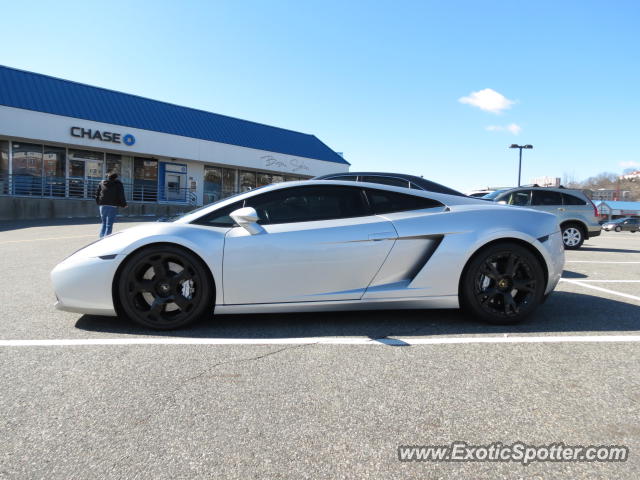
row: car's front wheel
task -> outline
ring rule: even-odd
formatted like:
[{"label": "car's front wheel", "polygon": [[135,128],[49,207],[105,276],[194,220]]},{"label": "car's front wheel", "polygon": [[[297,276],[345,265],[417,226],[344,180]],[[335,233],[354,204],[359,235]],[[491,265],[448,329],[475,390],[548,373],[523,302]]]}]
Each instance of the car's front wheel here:
[{"label": "car's front wheel", "polygon": [[520,321],[532,313],[542,301],[546,287],[543,268],[538,258],[530,251],[517,243],[503,242],[489,246],[482,250],[473,257],[465,269],[460,285],[460,301],[463,309],[491,323],[498,324],[512,324]]},{"label": "car's front wheel", "polygon": [[621,230],[622,230],[620,226],[616,226],[615,229],[616,232],[621,232]]},{"label": "car's front wheel", "polygon": [[168,245],[159,245],[145,248],[135,253],[125,263],[119,275],[117,287],[119,311],[132,320],[146,327],[165,330],[183,327],[212,312],[214,297],[214,290],[208,271],[203,263],[196,255],[184,249]]},{"label": "car's front wheel", "polygon": [[580,248],[584,242],[585,236],[583,229],[578,225],[574,223],[569,223],[561,226],[562,232],[562,238],[565,249],[572,250]]}]

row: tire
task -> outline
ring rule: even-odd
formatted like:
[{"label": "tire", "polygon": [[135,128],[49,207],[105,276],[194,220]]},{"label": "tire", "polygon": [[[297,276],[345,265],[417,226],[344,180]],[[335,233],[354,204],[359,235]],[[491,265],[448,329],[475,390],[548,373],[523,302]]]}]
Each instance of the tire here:
[{"label": "tire", "polygon": [[562,226],[562,237],[564,248],[567,250],[572,250],[579,249],[582,245],[584,243],[585,235],[584,229],[579,225],[575,223],[568,223],[563,225]]},{"label": "tire", "polygon": [[501,242],[483,249],[473,256],[465,268],[460,284],[459,296],[461,307],[466,311],[490,323],[504,325],[518,323],[531,314],[543,300],[546,285],[543,268],[538,258],[531,252],[517,243],[509,242]]},{"label": "tire", "polygon": [[145,248],[133,254],[123,267],[118,277],[117,298],[118,312],[135,322],[146,327],[162,330],[182,328],[213,312],[215,290],[208,270],[198,256],[184,249],[168,245],[158,245]]},{"label": "tire", "polygon": [[616,226],[614,230],[617,232],[621,232],[621,230],[622,230],[620,226]]}]

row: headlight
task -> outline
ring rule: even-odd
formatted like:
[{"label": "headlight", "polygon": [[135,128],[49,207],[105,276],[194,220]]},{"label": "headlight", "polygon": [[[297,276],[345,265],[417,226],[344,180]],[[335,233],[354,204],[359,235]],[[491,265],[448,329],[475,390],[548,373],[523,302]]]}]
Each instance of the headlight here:
[{"label": "headlight", "polygon": [[67,259],[81,251],[95,244],[119,234],[123,232],[115,232],[117,233],[113,233],[107,237],[103,237],[96,240],[85,245],[79,249],[78,249],[69,255],[64,258],[63,261]]}]

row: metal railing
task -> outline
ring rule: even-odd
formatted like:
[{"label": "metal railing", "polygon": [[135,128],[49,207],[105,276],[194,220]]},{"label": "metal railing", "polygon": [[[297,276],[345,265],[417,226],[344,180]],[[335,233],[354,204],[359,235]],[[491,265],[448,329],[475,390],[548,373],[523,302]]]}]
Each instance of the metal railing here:
[{"label": "metal railing", "polygon": [[[70,178],[50,176],[38,176],[19,174],[12,174],[0,173],[0,195],[25,197],[50,198],[94,199],[97,188],[102,178]],[[158,186],[155,181],[138,181],[130,182],[122,181],[127,202],[164,203],[196,205],[197,201],[197,194],[189,188],[181,188]]]}]

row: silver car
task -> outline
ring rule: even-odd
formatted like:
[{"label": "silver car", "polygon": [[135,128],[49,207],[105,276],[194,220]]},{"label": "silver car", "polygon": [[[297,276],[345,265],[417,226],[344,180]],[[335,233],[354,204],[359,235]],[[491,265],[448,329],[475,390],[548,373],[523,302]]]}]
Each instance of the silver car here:
[{"label": "silver car", "polygon": [[108,316],[121,315],[145,326],[160,329],[180,328],[199,318],[208,318],[214,313],[243,313],[415,308],[457,308],[461,306],[474,315],[494,323],[514,323],[530,315],[558,283],[564,266],[564,249],[555,217],[546,213],[515,209],[468,197],[362,182],[314,180],[281,183],[255,189],[196,210],[171,223],[151,223],[105,237],[66,258],[51,271],[59,310]]},{"label": "silver car", "polygon": [[603,230],[608,231],[614,230],[615,232],[628,231],[634,233],[640,230],[640,219],[636,218],[631,217],[627,218],[622,218],[609,221],[603,224],[602,227]]},{"label": "silver car", "polygon": [[563,242],[566,249],[579,249],[585,240],[601,234],[601,228],[597,216],[597,209],[590,199],[581,191],[563,188],[539,187],[518,187],[516,188],[498,190],[482,198],[498,203],[529,208],[554,214],[557,218],[561,229]]}]

